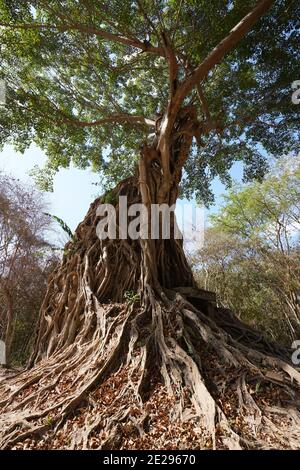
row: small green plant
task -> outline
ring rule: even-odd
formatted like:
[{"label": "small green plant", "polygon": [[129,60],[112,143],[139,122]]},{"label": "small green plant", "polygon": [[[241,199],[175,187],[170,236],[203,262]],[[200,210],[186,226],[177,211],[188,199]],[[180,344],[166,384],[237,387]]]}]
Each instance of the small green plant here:
[{"label": "small green plant", "polygon": [[107,204],[116,205],[117,203],[117,197],[113,190],[109,190],[104,194],[103,199],[103,203]]},{"label": "small green plant", "polygon": [[60,218],[56,216],[49,213],[45,213],[43,214],[49,217],[58,223],[62,229],[70,238],[73,242],[75,236],[72,232],[68,225]]},{"label": "small green plant", "polygon": [[48,415],[49,416],[45,417],[43,421],[44,425],[51,427],[52,427],[52,426],[54,423],[54,421],[52,417]]},{"label": "small green plant", "polygon": [[70,238],[70,242],[72,242],[72,246],[68,248],[60,249],[62,248],[52,247],[53,252],[54,251],[59,250],[59,251],[63,251],[64,255],[73,254],[76,252],[76,245],[77,239],[76,234],[73,233],[68,225],[60,218],[54,215],[47,213],[43,214],[49,217],[58,223],[62,229],[68,236]]},{"label": "small green plant", "polygon": [[144,338],[143,338],[136,342],[136,347],[140,348],[145,346],[147,342],[148,338],[146,337]]},{"label": "small green plant", "polygon": [[133,303],[140,300],[140,294],[133,291],[125,291],[123,296],[126,301],[130,303]]}]

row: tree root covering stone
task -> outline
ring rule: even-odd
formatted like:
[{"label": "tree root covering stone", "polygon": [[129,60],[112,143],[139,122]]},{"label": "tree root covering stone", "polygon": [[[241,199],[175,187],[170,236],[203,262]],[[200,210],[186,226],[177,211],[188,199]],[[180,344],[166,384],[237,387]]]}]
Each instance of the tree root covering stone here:
[{"label": "tree root covering stone", "polygon": [[179,297],[167,307],[161,302],[154,300],[151,322],[147,327],[150,332],[143,338],[138,335],[138,326],[145,313],[138,305],[108,304],[98,309],[99,321],[91,339],[82,344],[75,342],[67,348],[39,362],[31,369],[11,378],[1,377],[1,449],[10,448],[132,449],[267,448],[299,448],[299,392],[300,374],[282,359],[237,342],[213,321]]},{"label": "tree root covering stone", "polygon": [[[271,448],[300,449],[300,372],[293,367],[286,350],[265,340],[260,333],[242,323],[229,312],[217,308],[213,302],[198,296],[179,240],[157,241],[154,261],[160,268],[155,279],[145,248],[140,241],[114,240],[100,241],[95,234],[97,199],[76,232],[76,240],[68,245],[61,265],[52,275],[42,308],[35,349],[28,369],[10,377],[0,375],[0,449],[206,449],[266,449]],[[116,188],[116,196],[125,188],[133,203],[136,193],[134,180],[129,180]],[[135,293],[127,301],[123,300],[126,290]],[[180,276],[187,282],[180,284]]]}]

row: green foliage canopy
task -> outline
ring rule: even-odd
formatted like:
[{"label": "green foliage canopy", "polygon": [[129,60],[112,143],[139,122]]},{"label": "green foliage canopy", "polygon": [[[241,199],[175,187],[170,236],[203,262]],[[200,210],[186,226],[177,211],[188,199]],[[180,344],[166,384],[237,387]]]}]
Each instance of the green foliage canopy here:
[{"label": "green foliage canopy", "polygon": [[[132,173],[139,151],[139,144],[153,132],[153,121],[158,113],[163,113],[167,106],[169,85],[168,65],[164,54],[162,33],[167,32],[180,67],[179,79],[183,80],[258,2],[253,0],[213,0],[209,2],[202,0],[179,1],[171,0],[109,1],[79,0],[42,0],[28,1],[0,0],[0,25],[1,47],[0,79],[4,79],[7,85],[7,106],[0,108],[0,145],[10,143],[23,152],[33,141],[46,152],[48,159],[44,173],[36,176],[45,189],[51,189],[52,177],[59,168],[69,166],[71,162],[79,168],[91,167],[102,175],[102,181],[111,184]],[[266,169],[266,152],[277,157],[287,150],[296,151],[298,147],[300,107],[291,103],[291,83],[299,77],[300,35],[297,25],[300,9],[299,1],[277,0],[269,11],[222,61],[214,66],[203,81],[202,86],[212,119],[218,122],[218,127],[205,135],[202,145],[194,144],[186,165],[182,185],[183,194],[188,197],[194,194],[206,202],[213,200],[208,184],[218,174],[224,182],[229,182],[229,171],[234,161],[239,160],[245,162],[245,179],[260,178]],[[198,101],[199,118],[205,119],[203,108]],[[195,89],[185,98],[190,101]]]},{"label": "green foliage canopy", "polygon": [[300,213],[300,159],[290,157],[283,160],[275,165],[272,170],[262,182],[254,182],[243,187],[235,185],[223,196],[224,202],[217,215],[213,215],[211,219],[215,229],[235,236],[246,241],[259,241],[271,248],[276,247],[282,251],[291,249],[299,245]]}]

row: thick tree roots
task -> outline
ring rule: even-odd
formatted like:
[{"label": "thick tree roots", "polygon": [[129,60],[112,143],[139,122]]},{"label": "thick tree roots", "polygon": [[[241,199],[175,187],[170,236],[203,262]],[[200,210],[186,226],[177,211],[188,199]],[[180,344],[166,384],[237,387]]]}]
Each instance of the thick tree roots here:
[{"label": "thick tree roots", "polygon": [[[125,240],[100,242],[95,233],[97,200],[92,206],[85,220],[77,229],[75,242],[68,246],[62,264],[52,276],[42,309],[36,344],[29,369],[13,376],[0,375],[0,449],[34,448],[93,449],[181,449],[300,448],[300,374],[290,363],[290,358],[283,349],[266,341],[259,333],[243,324],[230,313],[217,308],[212,300],[193,285],[180,243],[174,240],[160,246],[158,267],[165,268],[165,277],[152,284],[148,283],[140,243]],[[127,186],[127,194],[136,195],[134,181],[129,180],[117,189],[117,194]],[[179,284],[180,276],[189,282]]]},{"label": "thick tree roots", "polygon": [[[300,374],[279,356],[269,355],[267,342],[254,342],[254,332],[232,321],[226,332],[210,315],[202,313],[175,291],[168,291],[168,297],[158,300],[149,287],[148,296],[152,306],[146,310],[138,302],[116,303],[90,306],[90,324],[95,316],[91,337],[83,334],[80,339],[36,364],[33,368],[9,379],[1,378],[1,448],[70,448],[74,449],[149,448],[300,448],[299,396]],[[240,343],[234,338],[238,330],[245,336]]]}]

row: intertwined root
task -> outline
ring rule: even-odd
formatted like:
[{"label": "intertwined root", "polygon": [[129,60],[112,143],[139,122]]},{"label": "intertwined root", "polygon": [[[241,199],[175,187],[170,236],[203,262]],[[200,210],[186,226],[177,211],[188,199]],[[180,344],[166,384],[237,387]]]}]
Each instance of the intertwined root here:
[{"label": "intertwined root", "polygon": [[[0,448],[9,448],[258,448],[298,448],[300,440],[299,399],[300,373],[291,366],[284,350],[266,341],[259,333],[243,324],[231,314],[216,308],[213,302],[201,301],[202,292],[198,295],[180,243],[176,240],[148,242],[125,240],[99,240],[96,232],[98,199],[92,204],[85,219],[76,230],[75,241],[67,246],[62,263],[52,275],[41,311],[37,337],[29,369],[12,377],[0,377]],[[131,204],[139,200],[138,181],[132,177],[116,187],[113,195],[127,194]]]},{"label": "intertwined root", "polygon": [[[241,342],[234,338],[238,331],[242,331],[241,324],[228,315],[227,331],[216,322],[217,310],[209,315],[202,313],[175,291],[169,291],[160,297],[149,287],[147,291],[148,303],[142,307],[138,302],[116,303],[100,305],[91,294],[82,328],[77,341],[55,352],[52,356],[37,363],[33,368],[0,383],[1,410],[0,423],[2,449],[23,447],[52,448],[139,448],[173,446],[180,437],[185,435],[185,447],[240,448],[300,448],[300,423],[298,409],[300,374],[280,357],[269,355],[267,343],[263,342],[249,346],[247,337],[256,333],[246,327]],[[225,321],[220,311],[220,323]]]}]

